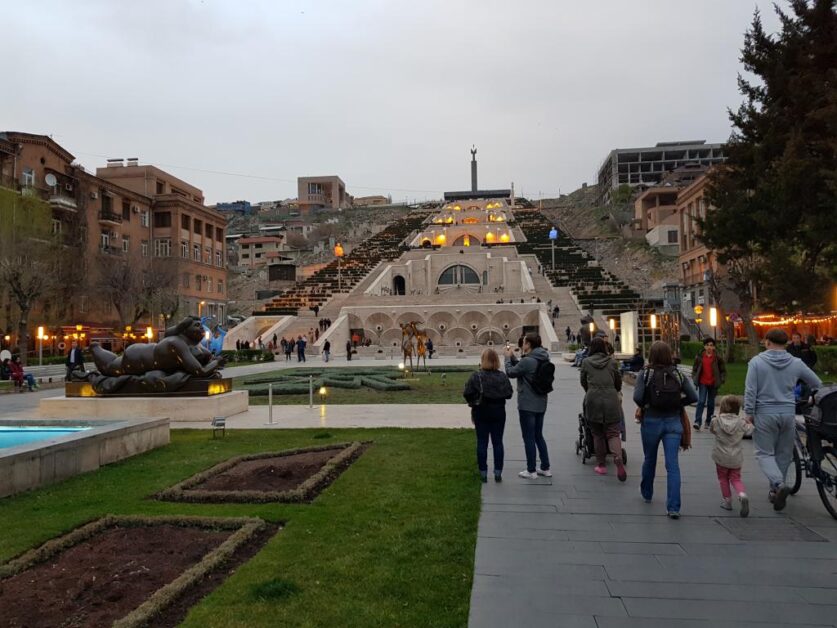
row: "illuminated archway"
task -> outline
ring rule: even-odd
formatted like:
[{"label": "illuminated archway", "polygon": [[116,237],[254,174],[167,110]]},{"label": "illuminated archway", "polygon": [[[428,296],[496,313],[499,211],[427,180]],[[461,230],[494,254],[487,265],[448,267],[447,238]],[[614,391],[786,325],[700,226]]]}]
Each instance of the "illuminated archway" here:
[{"label": "illuminated archway", "polygon": [[464,234],[458,238],[454,241],[453,246],[463,246],[467,247],[480,245],[480,240],[476,236],[469,234]]}]

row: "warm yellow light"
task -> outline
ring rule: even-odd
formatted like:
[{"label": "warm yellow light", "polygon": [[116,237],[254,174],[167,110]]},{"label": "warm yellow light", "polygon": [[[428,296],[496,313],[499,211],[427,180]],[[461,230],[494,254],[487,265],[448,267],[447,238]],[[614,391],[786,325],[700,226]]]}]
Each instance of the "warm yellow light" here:
[{"label": "warm yellow light", "polygon": [[404,362],[400,362],[398,365],[398,367],[400,370],[404,370],[405,366]]},{"label": "warm yellow light", "polygon": [[463,245],[466,247],[470,247],[470,237],[467,235],[465,235],[463,241]]},{"label": "warm yellow light", "polygon": [[496,236],[493,232],[489,231],[486,235],[485,240],[487,242],[493,242],[496,240]]},{"label": "warm yellow light", "polygon": [[43,340],[44,338],[44,327],[42,326],[38,326],[37,329],[37,338]]},{"label": "warm yellow light", "polygon": [[151,326],[148,326],[145,334],[146,336],[149,340],[153,338],[153,330]]},{"label": "warm yellow light", "polygon": [[319,390],[319,395],[321,396],[325,396],[327,393],[327,389],[325,386],[321,386]]},{"label": "warm yellow light", "polygon": [[711,307],[709,313],[709,323],[712,328],[716,327],[718,323],[718,312],[716,307]]},{"label": "warm yellow light", "polygon": [[204,335],[205,339],[208,341],[210,340],[211,336],[211,332],[208,330],[207,330]]},{"label": "warm yellow light", "polygon": [[694,308],[694,310],[695,314],[699,315],[703,313],[704,309],[702,305],[696,305]]},{"label": "warm yellow light", "polygon": [[77,324],[75,327],[77,332],[78,332],[82,331],[83,327],[81,324]]},{"label": "warm yellow light", "polygon": [[615,329],[615,319],[611,318],[609,320],[609,327],[611,331],[614,331]]},{"label": "warm yellow light", "polygon": [[337,242],[334,248],[334,255],[339,258],[342,258],[344,255],[344,249],[341,243]]},{"label": "warm yellow light", "polygon": [[11,336],[7,334],[7,335],[4,336],[4,338],[6,342],[10,342],[11,338]]},{"label": "warm yellow light", "polygon": [[211,395],[222,394],[230,391],[231,389],[230,380],[223,379],[218,381],[213,382],[208,385],[207,394],[211,396]]},{"label": "warm yellow light", "polygon": [[[201,301],[200,304],[201,306],[206,305],[206,302],[205,301]],[[128,329],[130,330],[130,326]]]},{"label": "warm yellow light", "polygon": [[509,234],[507,233],[503,233],[500,237],[500,241],[503,242],[509,242],[510,238]]},{"label": "warm yellow light", "polygon": [[595,324],[594,322],[590,322],[589,325],[589,330],[592,335],[595,331]]},{"label": "warm yellow light", "polygon": [[446,238],[445,234],[438,234],[436,237],[436,243],[439,244],[443,244],[446,242]]},{"label": "warm yellow light", "polygon": [[655,314],[651,314],[650,317],[650,325],[652,330],[656,329],[657,327],[657,315]]}]

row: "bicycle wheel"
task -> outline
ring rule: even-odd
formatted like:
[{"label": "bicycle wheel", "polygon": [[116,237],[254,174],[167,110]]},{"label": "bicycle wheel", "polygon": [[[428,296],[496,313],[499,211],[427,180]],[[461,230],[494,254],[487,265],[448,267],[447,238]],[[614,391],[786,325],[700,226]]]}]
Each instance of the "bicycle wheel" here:
[{"label": "bicycle wheel", "polygon": [[837,519],[837,454],[833,447],[827,446],[823,448],[823,456],[818,466],[819,467],[815,476],[818,492],[825,507],[832,517]]},{"label": "bicycle wheel", "polygon": [[803,474],[802,471],[802,465],[799,453],[798,448],[794,446],[792,463],[788,469],[785,483],[790,489],[790,494],[795,495],[799,490],[801,486]]}]

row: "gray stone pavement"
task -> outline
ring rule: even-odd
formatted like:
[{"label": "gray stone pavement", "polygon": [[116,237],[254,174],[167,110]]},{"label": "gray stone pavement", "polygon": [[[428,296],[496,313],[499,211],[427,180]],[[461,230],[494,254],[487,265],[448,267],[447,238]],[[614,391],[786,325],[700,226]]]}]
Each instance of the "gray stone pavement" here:
[{"label": "gray stone pavement", "polygon": [[[592,461],[583,466],[574,448],[582,396],[577,370],[561,364],[556,371],[556,391],[551,395],[545,430],[555,477],[530,482],[516,477],[526,464],[514,405],[509,405],[505,440],[506,460],[503,484],[490,482],[483,487],[469,625],[474,628],[512,627],[672,628],[707,626],[837,626],[837,523],[824,510],[812,480],[805,478],[799,495],[791,498],[784,513],[775,513],[766,500],[766,484],[752,456],[752,444],[746,440],[743,478],[752,502],[749,519],[719,509],[721,499],[711,455],[712,436],[705,431],[694,435],[694,448],[680,457],[682,480],[682,518],[676,522],[666,518],[664,458],[660,451],[653,503],[645,504],[638,493],[642,454],[639,427],[629,420],[627,437],[628,481],[619,484],[612,467],[606,477],[594,475]],[[625,415],[633,417],[632,388],[626,387]]]}]

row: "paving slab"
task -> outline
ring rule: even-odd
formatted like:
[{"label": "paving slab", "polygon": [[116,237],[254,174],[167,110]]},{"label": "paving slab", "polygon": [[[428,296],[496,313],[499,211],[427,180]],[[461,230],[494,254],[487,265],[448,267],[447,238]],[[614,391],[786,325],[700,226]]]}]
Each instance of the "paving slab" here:
[{"label": "paving slab", "polygon": [[[745,441],[745,461],[742,476],[751,498],[751,515],[747,520],[719,508],[720,494],[711,455],[713,436],[704,430],[694,435],[694,449],[680,456],[683,507],[680,521],[668,520],[665,510],[665,472],[662,451],[658,457],[654,500],[648,505],[638,495],[642,453],[639,426],[628,421],[625,447],[628,454],[628,482],[618,483],[612,468],[607,476],[595,476],[591,460],[584,466],[575,454],[578,412],[583,398],[577,369],[558,363],[555,388],[544,423],[554,478],[530,483],[515,476],[525,463],[514,398],[507,407],[506,468],[502,485],[490,482],[482,487],[483,507],[479,525],[469,626],[476,628],[500,626],[595,626],[599,628],[726,628],[749,625],[771,628],[782,626],[837,626],[837,522],[822,508],[813,481],[806,479],[799,494],[791,498],[785,511],[777,514],[766,500],[766,482],[756,466],[750,441]],[[633,417],[632,389],[626,386],[624,404],[626,416]]]}]

